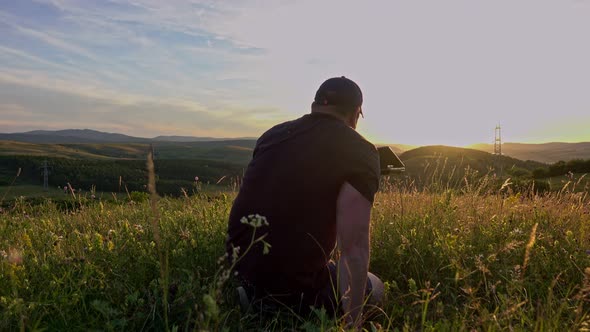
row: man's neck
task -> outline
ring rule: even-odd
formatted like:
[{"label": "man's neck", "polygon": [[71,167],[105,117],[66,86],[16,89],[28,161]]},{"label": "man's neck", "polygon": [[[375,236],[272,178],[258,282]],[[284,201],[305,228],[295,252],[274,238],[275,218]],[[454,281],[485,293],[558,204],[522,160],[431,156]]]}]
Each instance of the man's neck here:
[{"label": "man's neck", "polygon": [[326,106],[319,109],[313,109],[310,114],[320,114],[324,115],[324,114],[339,120],[341,121],[348,126],[353,129],[356,130],[356,126],[352,123],[351,124],[350,119],[343,115],[337,112],[336,110],[329,106]]},{"label": "man's neck", "polygon": [[311,114],[325,114],[344,122],[348,124],[348,122],[345,116],[339,113],[338,112],[334,107],[329,106],[325,106],[320,108],[312,109]]}]

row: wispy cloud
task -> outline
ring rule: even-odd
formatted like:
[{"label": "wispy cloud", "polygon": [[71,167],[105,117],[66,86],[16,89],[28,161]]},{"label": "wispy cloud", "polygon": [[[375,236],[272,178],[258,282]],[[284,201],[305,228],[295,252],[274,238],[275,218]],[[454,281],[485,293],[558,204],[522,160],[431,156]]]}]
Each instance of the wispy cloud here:
[{"label": "wispy cloud", "polygon": [[[521,1],[468,2],[459,0],[415,2],[372,1],[368,2],[299,0],[295,1],[135,0],[90,1],[82,0],[20,0],[0,2],[0,78],[2,103],[17,105],[53,124],[62,122],[64,126],[85,122],[105,128],[110,126],[145,134],[200,134],[230,136],[255,136],[272,124],[307,112],[316,87],[327,77],[345,75],[355,79],[364,90],[366,119],[360,124],[361,131],[372,138],[413,144],[444,143],[449,131],[461,136],[458,140],[484,141],[489,138],[489,128],[499,122],[514,121],[513,130],[522,132],[542,128],[555,119],[557,113],[574,117],[589,108],[590,46],[585,42],[590,26],[590,5],[584,3]],[[0,132],[17,123],[33,126],[37,123],[13,112],[3,114]]]},{"label": "wispy cloud", "polygon": [[4,103],[6,104],[0,104],[0,112],[3,116],[7,117],[30,118],[34,116],[34,112],[31,111],[26,109],[26,108],[19,104],[10,104]]},{"label": "wispy cloud", "polygon": [[25,36],[31,37],[48,44],[56,47],[62,50],[86,57],[96,61],[97,57],[93,54],[87,50],[81,47],[74,45],[63,40],[50,34],[32,29],[27,28],[20,26],[13,26],[17,31]]},{"label": "wispy cloud", "polygon": [[[218,134],[223,133],[223,125],[234,130],[238,127],[257,129],[247,135],[259,134],[263,128],[249,120],[253,114],[260,114],[257,108],[252,111],[252,105],[248,105],[254,82],[224,77],[226,72],[256,58],[260,50],[245,48],[241,45],[234,45],[224,37],[212,34],[198,27],[193,15],[182,15],[187,23],[178,22],[179,7],[167,6],[160,11],[159,2],[130,4],[125,2],[113,2],[109,5],[90,7],[88,2],[65,1],[38,1],[47,5],[54,6],[59,14],[55,19],[61,21],[63,25],[50,27],[36,26],[34,22],[22,23],[12,13],[1,13],[0,20],[9,26],[15,35],[39,41],[50,47],[55,56],[47,57],[46,51],[31,47],[26,50],[0,45],[0,60],[4,56],[10,66],[0,66],[0,81],[6,84],[18,85],[23,89],[42,89],[63,96],[64,101],[73,98],[86,98],[93,107],[84,111],[87,117],[89,112],[105,113],[114,122],[126,117],[121,112],[135,112],[124,108],[158,108],[185,119],[181,114],[206,114],[209,125],[202,125],[202,130],[214,129]],[[201,5],[193,4],[199,8],[198,17],[204,17],[210,11]],[[153,128],[170,128],[165,126],[149,126]],[[275,114],[282,114],[275,109]]]}]

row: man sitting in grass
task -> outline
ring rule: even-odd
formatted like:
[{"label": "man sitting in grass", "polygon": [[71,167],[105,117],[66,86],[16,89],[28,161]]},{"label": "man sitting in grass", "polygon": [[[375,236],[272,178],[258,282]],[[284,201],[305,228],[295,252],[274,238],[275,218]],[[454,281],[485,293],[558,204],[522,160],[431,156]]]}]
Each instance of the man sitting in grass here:
[{"label": "man sitting in grass", "polygon": [[259,138],[239,192],[231,210],[228,229],[227,250],[241,284],[241,300],[277,308],[283,305],[300,313],[306,313],[311,306],[325,308],[328,312],[341,314],[348,323],[359,325],[362,321],[363,306],[380,302],[383,292],[383,283],[368,271],[369,259],[369,229],[371,209],[375,194],[378,189],[380,169],[378,152],[374,146],[354,130],[362,113],[362,92],[356,83],[345,77],[327,79],[318,89],[311,107],[311,113],[295,120],[276,125]]}]

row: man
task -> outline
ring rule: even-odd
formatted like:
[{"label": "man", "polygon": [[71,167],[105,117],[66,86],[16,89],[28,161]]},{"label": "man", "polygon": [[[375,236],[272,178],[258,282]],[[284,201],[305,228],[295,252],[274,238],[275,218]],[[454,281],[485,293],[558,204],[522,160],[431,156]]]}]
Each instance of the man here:
[{"label": "man", "polygon": [[[369,228],[371,208],[379,181],[379,156],[375,147],[354,130],[362,113],[362,92],[356,83],[345,77],[327,79],[317,90],[311,112],[298,119],[280,124],[270,129],[259,138],[253,153],[253,158],[246,171],[241,188],[230,213],[227,246],[230,258],[238,246],[240,257],[233,261],[238,277],[247,292],[242,298],[282,303],[299,312],[305,312],[310,306],[323,307],[333,314],[340,310],[349,323],[360,324],[366,291],[382,294],[383,283],[368,271],[369,253]],[[337,241],[339,258],[336,264],[329,259]],[[267,221],[251,222],[257,215],[265,217]]]}]

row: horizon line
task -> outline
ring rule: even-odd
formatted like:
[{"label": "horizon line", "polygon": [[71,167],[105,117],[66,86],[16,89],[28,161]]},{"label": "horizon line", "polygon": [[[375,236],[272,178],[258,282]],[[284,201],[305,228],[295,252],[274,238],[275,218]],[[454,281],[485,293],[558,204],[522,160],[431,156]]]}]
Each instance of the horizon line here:
[{"label": "horizon line", "polygon": [[[26,134],[37,131],[54,132],[73,130],[77,130],[82,131],[87,130],[101,133],[127,136],[131,138],[146,139],[155,139],[159,137],[179,137],[208,139],[207,138],[218,140],[254,140],[259,138],[261,136],[246,136],[230,137],[226,136],[222,137],[208,136],[183,135],[163,134],[150,137],[142,136],[135,136],[118,132],[103,131],[89,128],[67,128],[63,129],[35,129],[23,132],[0,132],[0,134],[14,135],[17,134]],[[493,143],[477,142],[464,145],[447,145],[438,143],[430,144],[419,144],[397,143],[378,141],[371,142],[375,145],[401,145],[413,148],[427,146],[436,146],[438,145],[454,147],[469,148],[475,145],[493,145]],[[562,144],[590,143],[590,141],[578,141],[574,142],[568,141],[556,141],[534,142],[528,142],[508,141],[501,144],[525,144],[536,145],[557,143]]]}]

